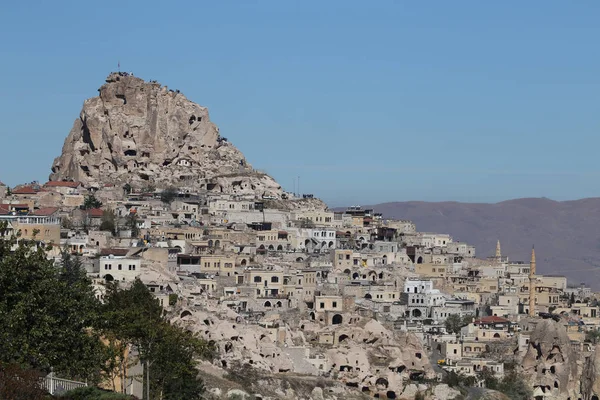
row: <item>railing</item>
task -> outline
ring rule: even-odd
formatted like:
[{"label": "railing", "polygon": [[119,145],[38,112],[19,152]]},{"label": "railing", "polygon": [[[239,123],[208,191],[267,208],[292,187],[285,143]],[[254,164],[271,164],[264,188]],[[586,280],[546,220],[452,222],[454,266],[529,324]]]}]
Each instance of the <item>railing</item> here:
[{"label": "railing", "polygon": [[88,387],[87,383],[75,381],[59,378],[54,377],[52,373],[42,379],[41,383],[41,387],[52,395],[56,393],[64,392],[72,390],[77,388],[84,387]]}]

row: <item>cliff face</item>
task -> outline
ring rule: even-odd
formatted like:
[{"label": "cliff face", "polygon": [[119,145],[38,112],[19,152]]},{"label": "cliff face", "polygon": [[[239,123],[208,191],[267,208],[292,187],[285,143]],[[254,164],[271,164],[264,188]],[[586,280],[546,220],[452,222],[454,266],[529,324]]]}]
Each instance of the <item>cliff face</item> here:
[{"label": "cliff face", "polygon": [[86,100],[78,118],[65,141],[61,156],[55,159],[52,168],[51,180],[73,180],[81,182],[85,185],[99,187],[107,183],[123,185],[127,183],[139,187],[152,183],[158,187],[175,186],[186,186],[229,193],[278,195],[281,191],[280,186],[269,176],[254,172],[240,151],[220,136],[218,128],[211,122],[206,108],[192,102],[180,93],[154,82],[146,82],[139,78],[124,73],[111,73],[99,91],[99,96]]}]

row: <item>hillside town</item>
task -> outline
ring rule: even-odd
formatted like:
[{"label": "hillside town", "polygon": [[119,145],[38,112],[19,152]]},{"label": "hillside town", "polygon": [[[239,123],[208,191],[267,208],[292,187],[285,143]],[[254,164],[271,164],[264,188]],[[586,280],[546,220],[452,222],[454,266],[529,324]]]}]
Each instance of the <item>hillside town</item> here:
[{"label": "hillside town", "polygon": [[[4,239],[15,238],[13,246],[26,241],[46,250],[45,256],[59,264],[66,254],[77,257],[91,281],[97,301],[104,302],[108,287],[127,288],[142,283],[157,300],[172,326],[182,327],[215,348],[214,357],[201,361],[199,371],[210,399],[464,399],[466,385],[476,391],[467,398],[484,398],[485,390],[497,389],[500,381],[510,390],[522,389],[536,399],[597,400],[600,393],[600,311],[596,295],[587,285],[568,281],[565,277],[538,273],[544,257],[532,247],[530,260],[513,260],[497,242],[495,254],[479,254],[473,245],[454,239],[451,232],[422,232],[412,221],[390,219],[373,209],[356,205],[334,211],[314,195],[285,190],[269,175],[252,167],[210,120],[207,109],[190,101],[177,90],[118,71],[109,75],[96,97],[87,100],[64,143],[62,154],[53,161],[49,181],[9,186],[0,183],[0,219]],[[123,348],[128,360],[121,373],[107,377],[104,388],[143,398],[144,369],[133,345]]]},{"label": "hillside town", "polygon": [[[148,186],[142,190],[106,184],[101,187],[87,187],[77,181],[50,181],[43,184],[33,183],[10,188],[0,185],[0,221],[7,222],[8,233],[49,245],[48,256],[58,260],[62,250],[80,256],[101,300],[106,282],[116,281],[125,286],[139,278],[177,321],[218,346],[219,356],[212,368],[224,369],[245,364],[272,373],[331,377],[362,394],[386,398],[412,398],[427,387],[422,381],[440,379],[449,370],[477,378],[485,368],[501,378],[509,362],[536,368],[531,386],[536,398],[562,398],[557,395],[581,391],[569,377],[583,372],[585,361],[595,350],[585,334],[600,329],[599,309],[595,296],[587,286],[570,286],[564,276],[546,276],[536,273],[536,253],[532,250],[530,262],[512,260],[502,253],[500,241],[493,255],[477,255],[474,246],[454,240],[448,233],[420,232],[412,221],[390,220],[373,210],[356,206],[333,212],[312,196],[282,191],[281,196],[224,194],[220,191],[183,186],[160,190]],[[136,394],[142,389],[133,374],[120,383],[127,393]],[[548,336],[548,321],[558,321],[564,332]],[[436,398],[454,398],[448,388]],[[571,372],[565,368],[567,358],[573,362]]]}]

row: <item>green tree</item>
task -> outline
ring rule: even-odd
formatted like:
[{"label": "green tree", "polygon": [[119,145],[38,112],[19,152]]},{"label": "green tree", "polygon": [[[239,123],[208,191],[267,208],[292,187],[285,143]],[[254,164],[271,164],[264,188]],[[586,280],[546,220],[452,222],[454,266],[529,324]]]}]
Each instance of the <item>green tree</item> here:
[{"label": "green tree", "polygon": [[127,228],[131,230],[131,236],[134,237],[139,237],[140,231],[139,224],[138,226],[139,221],[139,217],[138,217],[137,213],[131,213],[127,216],[126,220],[126,224]]},{"label": "green tree", "polygon": [[170,187],[165,189],[161,192],[161,201],[166,204],[169,204],[173,202],[177,196],[178,195],[178,191],[174,187]]},{"label": "green tree", "polygon": [[98,230],[111,232],[112,235],[116,235],[118,226],[117,225],[115,213],[111,210],[104,210],[101,220],[101,223]]},{"label": "green tree", "polygon": [[527,400],[532,398],[532,391],[529,385],[517,371],[512,371],[506,374],[499,384],[496,390],[500,391],[512,400]]},{"label": "green tree", "polygon": [[166,400],[189,399],[201,399],[204,388],[202,381],[197,378],[198,373],[197,368],[196,357],[205,353],[206,349],[206,343],[196,337],[190,332],[165,323],[160,326],[157,343],[150,357],[150,370],[152,393],[163,393],[162,398]]},{"label": "green tree", "polygon": [[127,183],[123,186],[123,190],[127,195],[131,193],[132,191],[132,186],[128,183]]},{"label": "green tree", "polygon": [[[174,399],[200,399],[203,391],[202,381],[197,378],[196,360],[200,357],[212,357],[212,349],[207,343],[181,328],[169,324],[164,317],[164,312],[158,301],[140,280],[135,280],[130,288],[121,291],[115,283],[108,286],[103,307],[103,330],[122,342],[132,345],[139,356],[140,362],[149,367],[150,375],[151,398]],[[147,379],[147,368],[145,368],[143,379]]]},{"label": "green tree", "polygon": [[[102,345],[97,336],[91,328],[97,319],[98,304],[89,281],[81,269],[81,264],[67,253],[63,255],[62,263],[57,268],[52,261],[47,259],[45,249],[38,246],[32,241],[20,240],[15,251],[11,251],[11,246],[16,245],[15,238],[0,241],[0,344],[0,362],[13,363],[48,372],[52,366],[57,374],[68,378],[95,381],[99,379],[99,366],[103,361]],[[0,228],[0,236],[2,232],[6,228]]]},{"label": "green tree", "polygon": [[469,324],[472,320],[472,315],[466,315],[461,318],[459,314],[451,314],[446,318],[445,323],[445,327],[448,333],[460,333],[461,328]]},{"label": "green tree", "polygon": [[594,344],[600,343],[600,331],[596,330],[591,330],[587,331],[585,336],[585,340]]},{"label": "green tree", "polygon": [[446,318],[445,323],[445,327],[447,332],[452,333],[459,333],[462,326],[462,321],[461,317],[457,314],[451,314]]},{"label": "green tree", "polygon": [[93,194],[87,195],[82,206],[82,209],[86,209],[84,210],[95,208],[99,208],[103,205],[102,204]]},{"label": "green tree", "polygon": [[499,381],[497,377],[495,375],[493,370],[486,368],[483,369],[483,370],[477,373],[477,377],[479,381],[483,381],[486,388],[490,389],[497,390],[499,386]]}]

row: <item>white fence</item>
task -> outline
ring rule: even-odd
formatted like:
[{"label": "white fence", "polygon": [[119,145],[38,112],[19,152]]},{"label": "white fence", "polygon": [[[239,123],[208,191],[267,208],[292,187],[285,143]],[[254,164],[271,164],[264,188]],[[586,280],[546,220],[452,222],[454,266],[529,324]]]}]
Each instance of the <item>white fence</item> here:
[{"label": "white fence", "polygon": [[89,386],[84,382],[73,381],[54,377],[51,373],[49,375],[42,379],[41,386],[52,395],[58,393],[72,390],[80,387],[84,387]]}]

